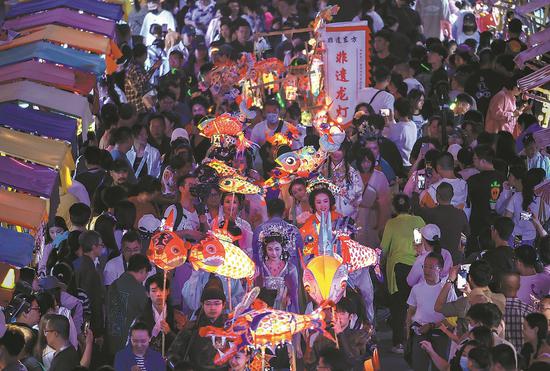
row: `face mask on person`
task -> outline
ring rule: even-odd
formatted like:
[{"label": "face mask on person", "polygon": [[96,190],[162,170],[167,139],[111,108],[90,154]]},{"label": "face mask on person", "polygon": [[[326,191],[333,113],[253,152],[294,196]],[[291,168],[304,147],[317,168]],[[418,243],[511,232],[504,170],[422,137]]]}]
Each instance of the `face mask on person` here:
[{"label": "face mask on person", "polygon": [[460,366],[463,371],[468,371],[468,357],[464,356],[463,355],[460,359]]},{"label": "face mask on person", "polygon": [[276,123],[278,120],[278,114],[276,113],[267,113],[266,115],[266,119],[267,123],[272,124]]}]

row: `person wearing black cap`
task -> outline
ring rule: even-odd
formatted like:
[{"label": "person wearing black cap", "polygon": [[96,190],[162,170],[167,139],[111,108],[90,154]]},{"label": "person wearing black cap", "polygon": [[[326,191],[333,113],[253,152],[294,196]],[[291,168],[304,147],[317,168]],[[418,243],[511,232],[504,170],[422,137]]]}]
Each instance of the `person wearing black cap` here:
[{"label": "person wearing black cap", "polygon": [[167,357],[170,363],[174,365],[182,361],[189,361],[196,369],[205,370],[225,370],[225,366],[218,367],[214,365],[214,358],[217,353],[217,349],[215,348],[211,339],[207,337],[201,337],[198,333],[200,328],[206,326],[211,326],[223,328],[226,319],[223,310],[226,300],[222,284],[219,278],[211,276],[203,290],[201,296],[201,307],[198,314],[197,320],[188,322],[184,328],[179,332],[176,338],[168,350]]}]

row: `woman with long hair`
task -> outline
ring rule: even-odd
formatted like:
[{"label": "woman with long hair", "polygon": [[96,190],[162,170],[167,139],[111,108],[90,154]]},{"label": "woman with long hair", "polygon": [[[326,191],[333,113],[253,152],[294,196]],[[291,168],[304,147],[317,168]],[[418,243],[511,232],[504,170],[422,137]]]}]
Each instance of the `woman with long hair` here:
[{"label": "woman with long hair", "polygon": [[417,128],[417,138],[421,137],[423,128],[427,121],[422,114],[422,110],[424,105],[425,100],[425,96],[424,92],[418,89],[412,89],[407,96],[410,102],[412,115],[411,119],[415,124]]},{"label": "woman with long hair", "polygon": [[358,207],[360,202],[363,189],[363,182],[357,170],[351,166],[349,149],[352,147],[350,142],[344,141],[338,150],[330,153],[328,158],[320,169],[321,174],[341,189],[340,194],[334,195],[336,200],[336,211],[345,216],[355,218],[357,214]]},{"label": "woman with long hair", "polygon": [[309,203],[309,196],[307,190],[307,182],[305,178],[296,178],[290,183],[289,190],[289,194],[292,199],[290,207],[287,208],[286,213],[286,219],[290,221],[293,224],[299,227],[312,215],[312,209]]},{"label": "woman with long hair", "polygon": [[304,243],[304,255],[307,259],[314,256],[321,255],[325,255],[330,252],[323,252],[322,249],[327,248],[333,249],[333,251],[340,254],[339,248],[337,244],[331,244],[331,246],[319,246],[319,235],[323,227],[327,227],[329,220],[332,227],[332,231],[340,231],[347,234],[351,234],[353,230],[352,226],[354,222],[351,218],[343,216],[335,210],[336,200],[332,192],[328,189],[326,185],[317,185],[309,194],[309,202],[313,213],[304,223],[300,230]]},{"label": "woman with long hair", "polygon": [[59,216],[55,216],[53,223],[49,223],[46,229],[45,234],[45,245],[42,251],[42,255],[38,262],[38,275],[47,275],[46,264],[51,253],[53,249],[58,248],[61,242],[67,239],[68,235],[68,229],[65,220]]},{"label": "woman with long hair", "polygon": [[548,331],[548,321],[544,315],[540,313],[531,313],[524,317],[523,326],[523,330],[524,344],[520,352],[522,365],[521,369],[527,369],[533,362],[541,362],[550,363],[550,345],[547,341]]},{"label": "woman with long hair", "polygon": [[376,161],[374,155],[370,149],[364,148],[359,153],[357,161],[357,169],[359,170],[364,186],[361,201],[358,207],[358,211],[356,221],[359,229],[355,237],[359,243],[374,247],[379,245],[382,232],[387,221],[390,217],[390,209],[385,205],[389,205],[391,198],[391,194],[388,181],[384,174],[375,168]]},{"label": "woman with long hair", "polygon": [[287,310],[295,313],[299,313],[298,292],[298,277],[297,268],[289,260],[290,256],[288,243],[292,243],[285,237],[284,233],[270,231],[264,236],[260,235],[261,245],[261,265],[257,267],[258,275],[256,278],[256,286],[277,290],[277,294],[274,305],[274,309]]},{"label": "woman with long hair", "polygon": [[535,186],[544,180],[544,175],[536,169],[531,169],[526,173],[521,182],[522,187],[521,192],[516,192],[511,198],[508,204],[504,215],[513,219],[514,223],[513,237],[521,236],[521,244],[533,245],[537,235],[536,229],[531,220],[535,213],[539,221],[543,225],[550,216],[550,205],[540,197],[535,195],[534,190]]},{"label": "woman with long hair", "polygon": [[221,197],[221,213],[218,214],[217,218],[212,221],[213,225],[221,228],[225,228],[228,222],[227,229],[232,235],[241,236],[238,242],[238,246],[253,260],[252,245],[252,237],[253,233],[252,228],[249,222],[240,217],[241,212],[244,207],[244,197],[242,194],[228,193],[223,193]]}]

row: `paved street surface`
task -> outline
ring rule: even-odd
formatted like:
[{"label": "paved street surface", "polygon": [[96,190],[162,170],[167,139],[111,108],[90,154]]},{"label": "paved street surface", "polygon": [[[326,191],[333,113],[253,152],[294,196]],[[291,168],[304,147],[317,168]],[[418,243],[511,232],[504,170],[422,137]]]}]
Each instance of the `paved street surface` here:
[{"label": "paved street surface", "polygon": [[396,370],[401,371],[411,371],[408,365],[404,360],[402,355],[398,355],[391,352],[392,343],[391,340],[391,329],[387,325],[385,320],[377,322],[377,337],[379,348],[381,363],[383,371],[392,371]]}]

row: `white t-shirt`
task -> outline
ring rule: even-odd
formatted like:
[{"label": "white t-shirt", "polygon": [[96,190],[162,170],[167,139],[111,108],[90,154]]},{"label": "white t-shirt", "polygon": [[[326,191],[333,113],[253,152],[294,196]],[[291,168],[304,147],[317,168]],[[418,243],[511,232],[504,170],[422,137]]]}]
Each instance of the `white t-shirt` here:
[{"label": "white t-shirt", "polygon": [[140,34],[144,39],[145,46],[149,46],[155,41],[155,36],[150,34],[150,29],[151,25],[156,24],[160,25],[167,24],[168,31],[176,31],[176,24],[173,14],[166,10],[162,10],[156,14],[148,12],[144,18]]},{"label": "white t-shirt", "polygon": [[416,79],[411,77],[403,80],[407,85],[408,89],[408,94],[411,90],[415,89],[420,90],[423,94],[425,91],[424,86]]},{"label": "white t-shirt", "polygon": [[[189,211],[184,208],[182,208],[184,214],[178,226],[174,225],[173,231],[188,230],[196,230],[200,227],[200,223],[198,215],[196,211],[192,212]],[[174,224],[178,218],[178,211],[175,205],[171,205],[165,210],[164,218],[167,218],[172,210],[174,211]]]},{"label": "white t-shirt", "polygon": [[453,206],[458,208],[463,209],[466,203],[468,192],[467,182],[462,179],[458,178],[452,179],[447,178],[443,178],[429,186],[425,191],[421,194],[420,199],[425,205],[431,205],[430,198],[434,205],[437,203],[436,194],[437,187],[443,182],[449,183],[452,186],[454,194],[451,203]]},{"label": "white t-shirt", "polygon": [[550,275],[544,272],[529,276],[520,276],[520,287],[517,293],[517,298],[518,298],[525,303],[531,305],[535,305],[530,295],[533,295],[538,298],[542,298],[546,295],[550,294]]},{"label": "white t-shirt", "polygon": [[371,87],[367,87],[369,88],[359,90],[357,99],[357,103],[369,103],[373,109],[376,114],[380,114],[380,109],[391,109],[393,112],[395,99],[390,93]]},{"label": "white t-shirt", "polygon": [[[416,311],[412,318],[413,321],[420,324],[435,323],[442,321],[446,316],[434,311],[435,302],[445,282],[442,280],[438,283],[434,285],[429,285],[423,280],[412,288],[409,296],[407,302],[408,305],[416,307]],[[449,290],[447,298],[447,302],[455,301],[457,298],[454,290]]]},{"label": "white t-shirt", "polygon": [[[124,264],[122,255],[120,255],[111,259],[106,263],[103,274],[104,278],[104,285],[109,286],[125,272]],[[148,278],[156,274],[156,269],[153,265],[152,268],[147,277]]]},{"label": "white t-shirt", "polygon": [[[429,253],[425,252],[425,253],[417,257],[407,277],[407,284],[412,287],[420,282],[424,281],[423,267],[425,259]],[[440,273],[440,279],[448,276],[449,271],[452,266],[453,261],[450,253],[447,249],[441,248],[441,254],[444,260],[444,266]]]},{"label": "white t-shirt", "polygon": [[[523,196],[521,192],[516,192],[511,198],[506,208],[507,211],[512,213],[512,219],[514,222],[514,227],[513,236],[521,235],[523,241],[533,241],[536,237],[536,229],[530,220],[521,220],[520,216],[523,209],[522,204],[523,200]],[[539,214],[541,198],[539,197],[535,197],[533,202],[530,204],[528,209],[533,213]],[[550,217],[550,208],[548,204],[544,202],[544,214],[547,218]]]},{"label": "white t-shirt", "polygon": [[411,166],[410,159],[410,155],[413,147],[416,141],[417,135],[417,129],[415,124],[411,121],[406,122],[401,121],[394,124],[390,124],[388,132],[388,138],[392,140],[396,145],[401,155],[403,161],[403,165],[407,167]]},{"label": "white t-shirt", "polygon": [[370,16],[373,22],[372,28],[372,32],[375,33],[382,29],[384,27],[384,23],[382,18],[381,17],[376,11],[372,10],[373,11],[367,12],[368,17],[369,16]]}]

